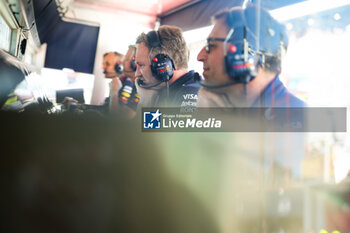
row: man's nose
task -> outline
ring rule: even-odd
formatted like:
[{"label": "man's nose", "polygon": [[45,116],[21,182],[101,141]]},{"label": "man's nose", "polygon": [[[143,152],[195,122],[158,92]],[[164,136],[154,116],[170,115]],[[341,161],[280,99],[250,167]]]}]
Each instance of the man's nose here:
[{"label": "man's nose", "polygon": [[197,56],[197,60],[202,62],[205,61],[205,60],[207,56],[207,54],[205,50],[205,47],[203,47],[200,51]]},{"label": "man's nose", "polygon": [[135,73],[135,77],[141,77],[142,75],[140,70],[141,70],[139,65],[137,65],[136,72]]}]

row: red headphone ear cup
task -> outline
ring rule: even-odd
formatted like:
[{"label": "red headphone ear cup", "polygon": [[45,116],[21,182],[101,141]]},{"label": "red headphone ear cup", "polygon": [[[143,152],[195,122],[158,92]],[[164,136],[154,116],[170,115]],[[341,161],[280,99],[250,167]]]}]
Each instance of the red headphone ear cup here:
[{"label": "red headphone ear cup", "polygon": [[173,77],[174,71],[174,64],[171,58],[165,54],[157,54],[151,61],[151,67],[152,75],[158,80],[164,82],[168,81]]},{"label": "red headphone ear cup", "polygon": [[115,67],[115,72],[119,74],[122,74],[124,70],[123,67],[122,63],[121,65],[120,62],[118,62],[116,63],[114,69]]},{"label": "red headphone ear cup", "polygon": [[136,71],[137,67],[135,56],[134,58],[133,56],[130,62],[130,68],[133,70],[131,71]]},{"label": "red headphone ear cup", "polygon": [[236,53],[237,51],[237,47],[236,46],[232,44],[232,45],[229,46],[228,51],[231,53]]},{"label": "red headphone ear cup", "polygon": [[244,52],[244,47],[243,43],[239,43],[234,45],[229,45],[227,49],[227,53],[225,57],[225,61],[226,71],[233,80],[238,83],[244,83],[246,84],[255,78],[257,70],[257,58],[256,54],[252,52],[248,52],[247,58],[245,60],[243,56]]}]

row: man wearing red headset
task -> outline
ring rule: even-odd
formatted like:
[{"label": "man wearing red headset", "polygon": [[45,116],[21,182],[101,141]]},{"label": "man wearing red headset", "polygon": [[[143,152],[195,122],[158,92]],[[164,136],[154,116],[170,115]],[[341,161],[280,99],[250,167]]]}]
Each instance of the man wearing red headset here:
[{"label": "man wearing red headset", "polygon": [[[303,132],[304,122],[303,114],[305,103],[290,92],[281,81],[279,77],[281,70],[281,58],[287,47],[288,42],[284,27],[278,22],[265,10],[252,5],[245,7],[237,7],[219,12],[213,18],[214,26],[207,39],[207,43],[198,54],[197,60],[203,63],[203,75],[205,79],[199,81],[202,86],[198,93],[198,107],[207,108],[227,108],[228,115],[236,110],[241,113],[247,113],[242,120],[234,114],[230,115],[225,119],[235,119],[229,124],[242,126],[238,132],[245,132],[244,124],[248,128],[252,125],[261,127],[256,127],[255,134],[236,133],[234,139],[228,143],[235,145],[236,153],[231,157],[236,157],[232,170],[236,170],[236,174],[243,174],[244,182],[240,182],[235,189],[235,195],[239,196],[238,190],[249,191],[249,183],[262,185],[260,177],[270,181],[272,186],[277,185],[286,186],[300,179],[302,173],[301,168],[305,145],[303,134],[293,133],[287,133],[292,131]],[[261,134],[258,132],[286,132],[277,136],[273,134]],[[265,114],[259,116],[259,111]],[[245,205],[241,199],[240,205]]]},{"label": "man wearing red headset", "polygon": [[139,107],[195,107],[197,100],[197,93],[200,86],[194,81],[194,71],[188,71],[189,50],[188,49],[180,28],[173,26],[163,25],[156,31],[152,31],[139,35],[136,42],[137,46],[136,57],[137,68],[136,73],[136,84],[140,98]]},{"label": "man wearing red headset", "polygon": [[107,78],[111,79],[117,77],[119,77],[121,73],[120,70],[115,70],[116,64],[121,64],[121,62],[123,59],[124,55],[120,53],[116,52],[108,52],[103,55],[103,62],[102,66],[104,75],[105,73],[105,78]]},{"label": "man wearing red headset", "polygon": [[136,108],[139,101],[139,96],[137,92],[134,84],[135,78],[136,64],[135,60],[136,46],[134,45],[129,45],[128,51],[122,60],[121,64],[123,69],[123,72],[120,78],[113,78],[110,84],[110,112],[120,114],[118,113],[126,114],[126,117],[133,118],[136,114]]}]

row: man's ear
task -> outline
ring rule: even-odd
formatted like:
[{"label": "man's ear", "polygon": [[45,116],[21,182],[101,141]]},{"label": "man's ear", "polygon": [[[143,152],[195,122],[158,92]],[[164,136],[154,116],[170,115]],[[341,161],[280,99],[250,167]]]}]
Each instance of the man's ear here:
[{"label": "man's ear", "polygon": [[176,68],[175,64],[172,59],[170,59],[172,64],[173,70],[176,70]]}]

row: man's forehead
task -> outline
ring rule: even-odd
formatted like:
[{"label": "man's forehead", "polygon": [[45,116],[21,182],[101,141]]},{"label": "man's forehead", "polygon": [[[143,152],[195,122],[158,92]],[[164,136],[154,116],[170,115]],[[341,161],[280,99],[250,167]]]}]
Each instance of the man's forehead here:
[{"label": "man's forehead", "polygon": [[117,56],[115,54],[115,53],[111,52],[109,53],[104,57],[109,58]]},{"label": "man's forehead", "polygon": [[134,50],[133,48],[129,48],[125,56],[125,57],[129,58],[133,56]]},{"label": "man's forehead", "polygon": [[137,45],[137,49],[136,52],[143,51],[148,52],[149,50],[149,49],[145,43],[143,42],[141,42],[141,43]]},{"label": "man's forehead", "polygon": [[136,53],[136,60],[143,60],[147,59],[148,60],[149,49],[148,48],[144,43],[142,43],[138,45]]},{"label": "man's forehead", "polygon": [[227,35],[227,25],[225,24],[223,19],[219,19],[217,20],[216,20],[213,28],[208,37],[225,38]]},{"label": "man's forehead", "polygon": [[106,61],[110,61],[114,59],[116,58],[114,57],[116,57],[114,53],[108,53],[107,55],[103,57],[103,60]]}]

